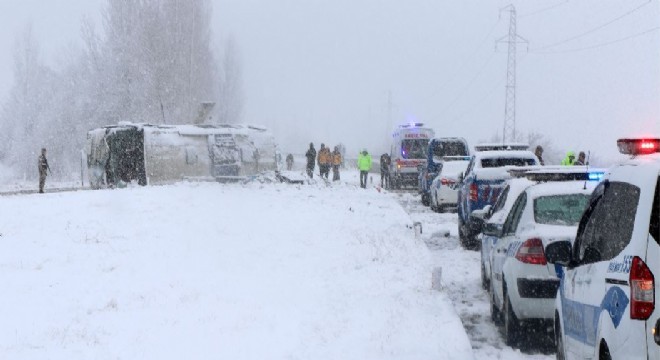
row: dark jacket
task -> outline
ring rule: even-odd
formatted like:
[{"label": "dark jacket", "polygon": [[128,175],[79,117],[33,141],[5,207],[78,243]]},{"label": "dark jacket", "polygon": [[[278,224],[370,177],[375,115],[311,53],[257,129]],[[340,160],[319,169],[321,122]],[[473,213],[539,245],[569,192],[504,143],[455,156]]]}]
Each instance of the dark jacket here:
[{"label": "dark jacket", "polygon": [[380,165],[381,171],[389,171],[391,163],[391,159],[389,155],[387,154],[383,154],[380,158]]},{"label": "dark jacket", "polygon": [[316,150],[312,147],[310,147],[308,151],[307,151],[305,155],[307,160],[307,167],[314,168],[315,164],[316,156]]}]

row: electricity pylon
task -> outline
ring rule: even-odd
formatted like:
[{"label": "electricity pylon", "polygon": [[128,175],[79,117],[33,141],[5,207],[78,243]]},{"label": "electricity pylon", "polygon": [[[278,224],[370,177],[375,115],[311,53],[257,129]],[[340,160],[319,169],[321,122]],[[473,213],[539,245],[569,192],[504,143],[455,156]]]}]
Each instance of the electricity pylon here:
[{"label": "electricity pylon", "polygon": [[517,44],[522,43],[526,44],[529,42],[517,34],[516,23],[516,9],[512,4],[499,11],[508,11],[510,15],[509,33],[498,40],[498,43],[504,43],[508,44],[508,53],[507,72],[506,91],[505,116],[503,130],[503,142],[516,140],[516,60]]}]

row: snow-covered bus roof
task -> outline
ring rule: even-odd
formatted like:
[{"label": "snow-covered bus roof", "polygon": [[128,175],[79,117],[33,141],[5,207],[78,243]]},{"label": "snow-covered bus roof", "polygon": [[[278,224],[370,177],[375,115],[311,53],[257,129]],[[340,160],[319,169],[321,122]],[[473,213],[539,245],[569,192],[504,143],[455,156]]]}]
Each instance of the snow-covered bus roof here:
[{"label": "snow-covered bus roof", "polygon": [[231,134],[248,134],[252,135],[256,133],[262,133],[267,134],[268,130],[264,127],[246,124],[221,124],[217,125],[195,124],[166,125],[160,124],[138,123],[126,122],[120,122],[116,125],[110,125],[88,131],[89,133],[104,132],[109,128],[111,132],[128,128],[144,129],[149,132],[175,132],[181,135],[196,135]]}]

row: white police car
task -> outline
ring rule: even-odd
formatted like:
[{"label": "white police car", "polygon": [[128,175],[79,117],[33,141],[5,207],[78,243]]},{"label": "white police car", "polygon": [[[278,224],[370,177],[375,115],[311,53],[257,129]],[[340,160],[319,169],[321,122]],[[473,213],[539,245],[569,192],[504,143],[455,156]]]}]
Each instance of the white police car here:
[{"label": "white police car", "polygon": [[479,236],[481,240],[481,267],[482,287],[487,290],[490,288],[491,270],[490,257],[492,249],[499,239],[500,234],[504,223],[515,201],[522,191],[534,183],[524,178],[517,178],[509,180],[493,206],[487,205],[483,210],[476,210],[470,215],[475,217],[482,216],[485,222],[482,228],[482,232]]},{"label": "white police car", "polygon": [[621,139],[617,142],[621,153],[632,155],[632,159],[611,169],[603,181],[594,191],[587,208],[580,222],[575,242],[558,242],[547,245],[545,252],[548,261],[554,263],[561,277],[561,282],[555,303],[555,332],[558,359],[660,359],[660,310],[656,306],[655,295],[660,289],[656,277],[660,272],[660,140]]}]

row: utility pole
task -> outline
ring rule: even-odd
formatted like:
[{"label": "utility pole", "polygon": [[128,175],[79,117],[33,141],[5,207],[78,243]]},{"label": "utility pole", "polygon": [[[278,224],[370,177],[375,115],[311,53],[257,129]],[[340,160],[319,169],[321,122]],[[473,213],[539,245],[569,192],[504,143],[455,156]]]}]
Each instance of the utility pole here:
[{"label": "utility pole", "polygon": [[506,85],[505,116],[503,130],[503,143],[516,140],[516,61],[517,43],[523,43],[527,44],[528,42],[517,34],[516,23],[516,9],[512,4],[500,10],[500,12],[508,10],[510,17],[509,30],[508,34],[498,40],[498,43],[504,43],[508,44],[507,78]]}]

